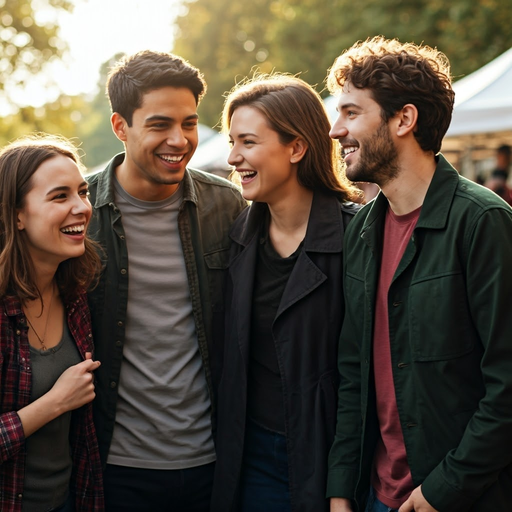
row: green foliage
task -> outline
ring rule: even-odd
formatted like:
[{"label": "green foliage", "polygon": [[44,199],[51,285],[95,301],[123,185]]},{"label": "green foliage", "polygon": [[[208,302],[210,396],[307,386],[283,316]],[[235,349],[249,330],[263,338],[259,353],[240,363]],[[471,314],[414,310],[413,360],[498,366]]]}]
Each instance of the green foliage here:
[{"label": "green foliage", "polygon": [[79,125],[77,133],[79,138],[83,143],[83,148],[85,153],[84,162],[89,169],[96,167],[105,163],[115,155],[123,150],[123,144],[114,136],[111,126],[110,120],[111,110],[105,90],[105,86],[109,70],[122,55],[120,53],[115,55],[110,59],[102,64],[100,71],[100,77],[98,81],[98,92],[92,101],[89,103],[87,115],[83,119],[84,122]]},{"label": "green foliage", "polygon": [[[71,97],[63,95],[55,101],[47,104],[42,107],[35,108],[30,106],[20,108],[16,113],[0,118],[0,144],[1,146],[22,136],[36,132],[44,132],[62,135],[69,138],[75,138],[77,133],[77,127],[81,122],[82,118],[87,115],[89,108],[88,104],[83,97]],[[76,145],[80,144],[79,140],[75,140]]]},{"label": "green foliage", "polygon": [[72,10],[72,2],[68,0],[38,0],[38,2],[27,0],[0,0],[0,94],[7,95],[8,100],[8,90],[24,84],[31,75],[38,73],[43,69],[45,63],[56,57],[61,56],[67,46],[58,38],[58,27],[54,21],[43,21],[36,17],[35,6],[45,8],[47,13],[54,13],[56,9]]},{"label": "green foliage", "polygon": [[512,46],[512,8],[509,0],[361,0],[357,2],[345,0],[255,0],[247,3],[228,0],[182,0],[183,15],[178,18],[174,52],[186,58],[201,69],[208,83],[209,91],[200,108],[201,121],[212,126],[218,122],[223,104],[223,94],[231,88],[237,80],[251,74],[251,70],[256,67],[265,72],[273,70],[300,74],[303,78],[322,91],[327,70],[338,55],[356,41],[377,35],[434,46],[446,53],[452,63],[452,72],[455,78],[471,73]]}]

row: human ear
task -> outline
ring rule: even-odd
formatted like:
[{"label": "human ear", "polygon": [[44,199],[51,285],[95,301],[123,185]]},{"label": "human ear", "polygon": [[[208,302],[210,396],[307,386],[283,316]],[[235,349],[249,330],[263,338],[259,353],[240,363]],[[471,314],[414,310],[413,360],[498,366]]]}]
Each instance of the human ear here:
[{"label": "human ear", "polygon": [[121,142],[125,142],[127,139],[126,131],[127,133],[127,123],[125,119],[118,113],[114,112],[111,117],[111,123],[113,131],[116,136]]},{"label": "human ear", "polygon": [[22,221],[23,216],[21,212],[19,210],[17,213],[17,229],[21,231],[25,229],[23,219]]},{"label": "human ear", "polygon": [[290,163],[298,163],[304,156],[308,148],[306,142],[300,138],[296,138],[291,144],[291,149],[292,151],[290,157]]},{"label": "human ear", "polygon": [[396,132],[398,136],[404,136],[416,129],[418,118],[418,111],[416,106],[412,104],[407,104],[396,114],[398,123]]}]

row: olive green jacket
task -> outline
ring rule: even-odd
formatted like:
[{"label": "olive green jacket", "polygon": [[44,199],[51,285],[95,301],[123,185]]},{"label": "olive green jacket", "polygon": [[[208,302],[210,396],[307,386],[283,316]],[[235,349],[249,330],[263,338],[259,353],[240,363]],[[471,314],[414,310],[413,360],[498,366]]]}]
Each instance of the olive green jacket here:
[{"label": "olive green jacket", "polygon": [[[512,510],[512,285],[512,209],[493,193],[460,176],[440,154],[435,173],[427,193],[418,222],[393,279],[388,295],[389,331],[396,398],[408,461],[415,486],[421,485],[426,500],[440,512],[475,511],[483,512]],[[379,434],[375,408],[372,356],[375,299],[379,273],[384,221],[388,203],[383,193],[360,211],[347,230],[344,247],[344,277],[346,312],[340,340],[339,369],[341,374],[337,431],[329,461],[328,495],[354,499],[361,511],[368,490],[375,443]]]},{"label": "olive green jacket", "polygon": [[[212,404],[212,416],[215,411],[212,381],[212,374],[215,370],[212,363],[216,350],[213,346],[213,332],[217,323],[222,323],[224,312],[223,285],[229,261],[229,229],[238,215],[247,205],[236,187],[225,179],[195,169],[187,169],[183,181],[183,199],[179,210],[177,227],[183,250],[199,347]],[[122,152],[112,159],[105,170],[87,177],[94,211],[89,230],[90,235],[102,246],[103,271],[97,287],[88,294],[97,359],[102,363],[95,375],[96,397],[94,401],[94,417],[102,461],[106,462],[114,429],[119,380],[124,347],[129,281],[128,254],[121,213],[115,202],[113,179],[116,167],[122,163],[124,156]],[[148,258],[152,257],[149,247]]]}]

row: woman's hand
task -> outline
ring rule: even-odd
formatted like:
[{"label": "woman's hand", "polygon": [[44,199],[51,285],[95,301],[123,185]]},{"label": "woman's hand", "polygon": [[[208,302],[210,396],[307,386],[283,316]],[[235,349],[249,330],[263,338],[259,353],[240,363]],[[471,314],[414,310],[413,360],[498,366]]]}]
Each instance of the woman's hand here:
[{"label": "woman's hand", "polygon": [[92,401],[95,397],[93,373],[100,365],[100,361],[93,361],[91,353],[86,353],[86,359],[80,363],[70,367],[62,373],[53,386],[47,393],[27,406],[18,411],[18,413],[26,438],[43,426],[64,413],[78,408]]},{"label": "woman's hand", "polygon": [[61,410],[57,416],[65,412],[76,409],[87,403],[91,402],[95,396],[93,372],[100,366],[100,361],[93,361],[90,353],[87,353],[84,361],[68,368],[61,375],[48,393],[51,397],[55,404]]}]

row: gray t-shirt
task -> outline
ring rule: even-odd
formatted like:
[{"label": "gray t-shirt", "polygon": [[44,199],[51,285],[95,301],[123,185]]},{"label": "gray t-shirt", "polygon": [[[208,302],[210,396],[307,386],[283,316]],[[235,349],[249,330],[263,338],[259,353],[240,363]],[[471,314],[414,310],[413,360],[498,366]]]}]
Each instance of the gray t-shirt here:
[{"label": "gray t-shirt", "polygon": [[[72,464],[69,434],[71,415],[71,410],[49,422],[26,439],[26,447],[27,453],[22,508],[22,512],[42,512],[63,505],[68,495]],[[31,403],[39,398],[50,390],[63,372],[68,368],[80,362],[81,358],[75,343],[70,334],[66,321],[64,321],[63,337],[58,345],[47,350],[43,351],[30,347],[32,375]]]},{"label": "gray t-shirt", "polygon": [[109,464],[152,469],[179,469],[199,466],[215,461],[210,414],[211,405],[197,339],[184,257],[178,231],[178,213],[182,198],[181,188],[166,200],[150,202],[139,200],[131,196],[115,181],[116,204],[121,211],[129,258],[129,284],[126,329],[114,431],[108,458]]}]

